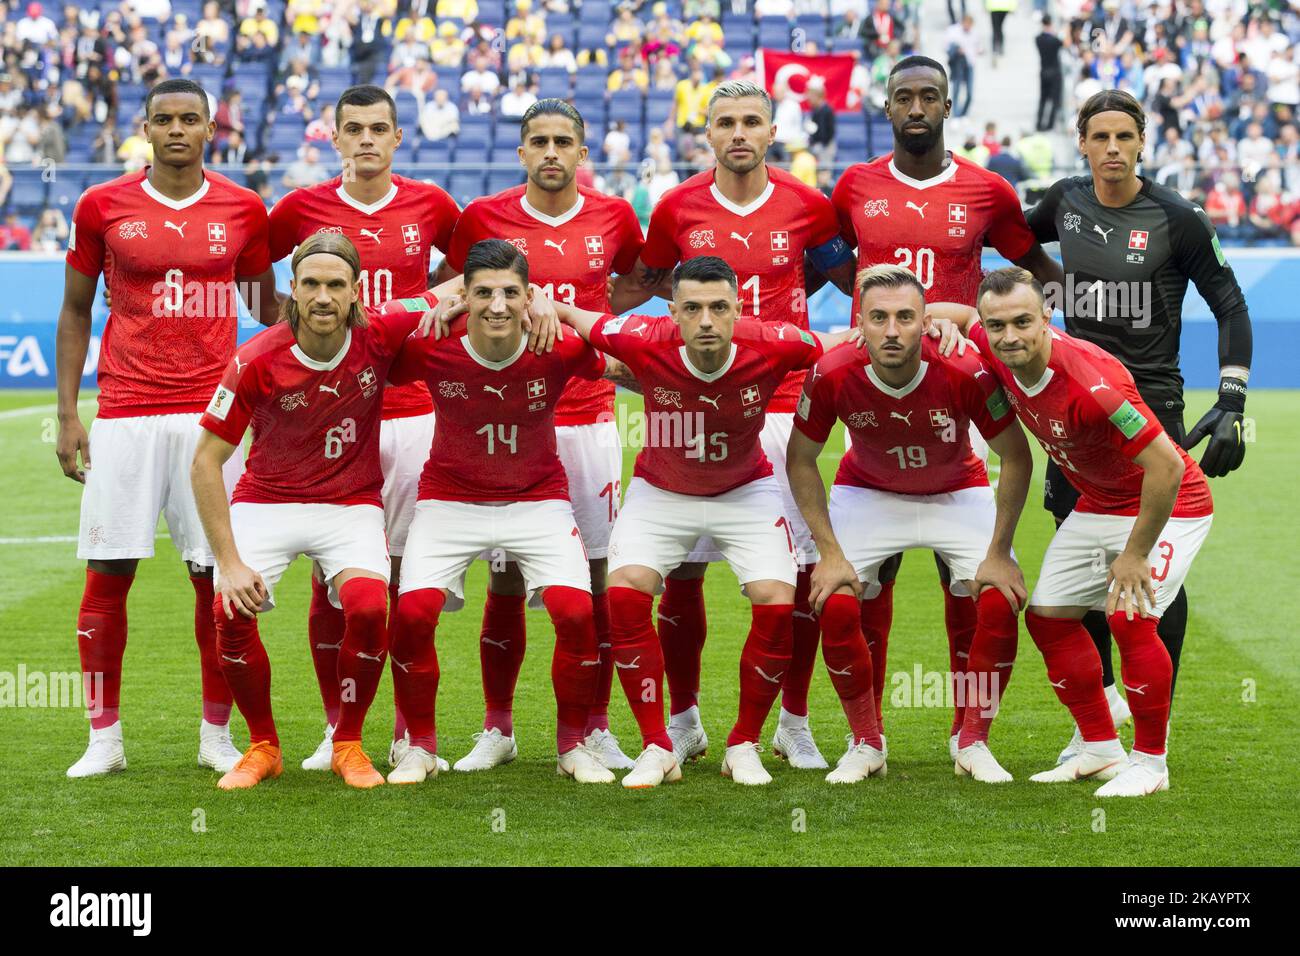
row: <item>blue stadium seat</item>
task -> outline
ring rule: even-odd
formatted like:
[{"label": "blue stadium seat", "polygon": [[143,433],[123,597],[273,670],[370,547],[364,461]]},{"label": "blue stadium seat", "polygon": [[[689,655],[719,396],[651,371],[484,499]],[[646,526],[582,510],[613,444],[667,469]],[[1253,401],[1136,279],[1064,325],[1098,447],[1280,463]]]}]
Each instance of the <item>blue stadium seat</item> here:
[{"label": "blue stadium seat", "polygon": [[605,27],[613,18],[613,3],[609,0],[584,0],[581,8],[582,18],[586,22],[599,23]]},{"label": "blue stadium seat", "polygon": [[251,102],[255,101],[260,102],[266,98],[268,87],[268,72],[262,69],[248,66],[242,66],[233,76],[235,88],[242,94],[245,101]]},{"label": "blue stadium seat", "polygon": [[643,96],[637,88],[629,89],[623,89],[611,94],[608,103],[608,120],[612,122],[621,120],[631,125],[639,125],[643,122],[644,100]]},{"label": "blue stadium seat", "polygon": [[830,40],[829,49],[833,52],[848,52],[857,51],[862,52],[864,49],[864,41],[859,37],[835,37]]},{"label": "blue stadium seat", "polygon": [[42,170],[38,168],[18,167],[12,169],[13,183],[9,199],[10,210],[29,211],[37,211],[45,206],[47,185],[42,176]]},{"label": "blue stadium seat", "polygon": [[600,67],[595,71],[585,69],[579,70],[575,78],[575,84],[573,93],[575,100],[596,97],[602,98],[607,87],[608,75],[604,67]]},{"label": "blue stadium seat", "polygon": [[538,71],[538,90],[537,94],[539,98],[567,98],[570,90],[570,76],[566,70],[549,68]]},{"label": "blue stadium seat", "polygon": [[494,146],[491,150],[489,156],[489,162],[493,165],[518,165],[518,158],[517,147],[501,142]]},{"label": "blue stadium seat", "polygon": [[766,17],[759,20],[757,45],[764,48],[777,49],[788,49],[790,38],[790,23],[783,18],[773,17]]},{"label": "blue stadium seat", "polygon": [[352,73],[350,67],[332,67],[319,70],[319,83],[320,89],[319,98],[322,103],[331,103],[336,102],[342,92],[352,85]]},{"label": "blue stadium seat", "polygon": [[459,170],[451,173],[445,188],[462,208],[475,199],[484,194],[484,174],[479,171],[463,171]]},{"label": "blue stadium seat", "polygon": [[451,162],[452,142],[449,138],[436,141],[421,141],[418,150],[419,163],[446,164]]},{"label": "blue stadium seat", "polygon": [[49,206],[62,209],[65,213],[70,214],[73,207],[80,196],[85,190],[87,182],[84,174],[65,172],[60,172],[54,181],[49,184],[47,202]]},{"label": "blue stadium seat", "polygon": [[567,46],[572,46],[577,27],[577,17],[571,13],[566,14],[550,13],[546,19],[546,24],[548,36],[546,41],[549,45],[549,35],[557,33],[563,35]]},{"label": "blue stadium seat", "polygon": [[837,146],[837,156],[855,161],[866,158],[868,150],[868,128],[862,113],[837,113],[835,139]]},{"label": "blue stadium seat", "polygon": [[454,100],[458,98],[460,93],[460,78],[462,74],[462,67],[435,65],[433,69],[438,79],[438,86],[448,89],[450,97]]},{"label": "blue stadium seat", "polygon": [[728,10],[724,10],[720,24],[724,33],[724,40],[726,45],[743,45],[752,47],[755,33],[755,23],[751,16],[745,14],[737,15],[732,13]]},{"label": "blue stadium seat", "polygon": [[478,0],[478,22],[489,25],[501,27],[505,25],[507,21],[506,7],[505,0]]},{"label": "blue stadium seat", "polygon": [[399,125],[409,128],[417,126],[419,119],[419,102],[410,91],[399,91],[394,99],[397,107]]},{"label": "blue stadium seat", "polygon": [[263,143],[263,147],[268,151],[279,153],[284,161],[288,161],[304,141],[306,124],[291,118],[277,117]]},{"label": "blue stadium seat", "polygon": [[491,131],[489,127],[481,125],[467,125],[463,117],[460,133],[456,138],[456,154],[458,163],[472,162],[483,163],[490,147],[491,137]]},{"label": "blue stadium seat", "polygon": [[605,48],[605,40],[608,30],[608,21],[597,22],[584,16],[583,20],[578,27],[576,45],[577,50],[596,50]]},{"label": "blue stadium seat", "polygon": [[868,122],[868,140],[867,144],[870,155],[879,155],[893,150],[893,129],[888,119],[882,115],[869,117]]},{"label": "blue stadium seat", "polygon": [[645,105],[645,121],[647,125],[659,125],[667,121],[672,113],[674,101],[674,93],[670,90],[659,90],[651,89],[647,94]]},{"label": "blue stadium seat", "polygon": [[826,20],[823,16],[815,15],[800,15],[796,21],[796,29],[802,31],[804,42],[811,41],[817,43],[820,48],[824,46],[827,33],[827,25]]},{"label": "blue stadium seat", "polygon": [[524,171],[520,169],[516,171],[493,171],[488,173],[485,186],[486,194],[491,194],[520,185],[524,182]]}]

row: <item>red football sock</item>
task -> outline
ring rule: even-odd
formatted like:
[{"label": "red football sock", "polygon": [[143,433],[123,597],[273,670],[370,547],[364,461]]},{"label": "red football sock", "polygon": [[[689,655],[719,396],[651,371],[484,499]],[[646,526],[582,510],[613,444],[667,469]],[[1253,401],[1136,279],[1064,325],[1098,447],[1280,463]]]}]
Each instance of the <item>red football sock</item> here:
[{"label": "red football sock", "polygon": [[1129,621],[1121,611],[1109,616],[1108,622],[1121,656],[1121,679],[1127,692],[1126,698],[1133,716],[1134,726],[1134,750],[1147,754],[1157,755],[1165,753],[1171,694],[1172,662],[1167,649],[1157,634],[1158,618],[1139,618]]},{"label": "red football sock", "polygon": [[641,733],[644,747],[655,744],[670,752],[673,744],[667,734],[663,711],[662,688],[664,676],[664,662],[659,639],[651,623],[652,596],[628,587],[612,587],[607,590],[610,608],[612,652],[619,679]]},{"label": "red football sock", "polygon": [[608,709],[611,696],[613,674],[614,670],[610,629],[609,600],[604,592],[592,595],[593,617],[597,648],[600,660],[596,685],[585,728],[587,734],[597,730],[609,730]]},{"label": "red football sock", "polygon": [[740,657],[740,701],[738,718],[727,739],[728,747],[744,742],[757,742],[790,663],[793,643],[793,604],[787,605],[754,605],[752,609],[752,624]]},{"label": "red football sock", "polygon": [[808,601],[811,574],[815,564],[798,573],[793,620],[793,641],[791,661],[782,688],[782,706],[785,711],[796,716],[808,716],[807,698],[815,664],[820,636],[820,625]]},{"label": "red football sock", "polygon": [[334,741],[360,741],[364,722],[383,674],[388,645],[387,622],[387,583],[371,578],[353,578],[345,583],[339,591],[346,622],[344,641],[339,657],[338,682],[341,690],[340,719],[334,733]]},{"label": "red football sock", "polygon": [[582,744],[586,734],[587,719],[599,677],[600,659],[594,627],[591,596],[589,592],[564,586],[548,586],[543,592],[543,601],[557,633],[551,671],[557,707],[557,753],[563,754]]},{"label": "red football sock", "polygon": [[1026,612],[1026,624],[1032,638],[1044,657],[1050,681],[1058,697],[1071,713],[1079,727],[1085,741],[1106,741],[1116,739],[1116,733],[1103,688],[1101,663],[1094,644],[1079,620],[1043,617],[1033,612]]},{"label": "red football sock", "polygon": [[102,729],[118,722],[122,665],[127,638],[127,596],[135,575],[104,574],[87,568],[85,586],[76,625],[79,652],[87,708],[92,729]]},{"label": "red football sock", "polygon": [[220,595],[216,595],[213,605],[221,667],[236,703],[248,726],[250,742],[265,741],[278,748],[279,742],[273,717],[270,692],[271,669],[264,645],[259,636],[257,618],[248,618],[234,610],[232,619],[227,619]]},{"label": "red football sock", "polygon": [[874,598],[862,601],[860,605],[860,618],[861,628],[871,655],[877,721],[883,733],[883,713],[882,708],[886,669],[887,646],[892,623],[894,581],[881,583],[881,592]]},{"label": "red football sock", "polygon": [[[950,654],[950,673],[954,684],[960,686],[969,667],[970,650],[977,628],[977,603],[969,596],[960,597],[952,594],[949,588],[940,582],[945,606],[944,614]],[[964,696],[954,691],[954,715],[949,734],[958,734],[963,725],[965,713]]]},{"label": "red football sock", "polygon": [[210,724],[224,726],[228,724],[233,702],[233,697],[222,673],[216,646],[216,629],[212,609],[214,594],[213,582],[210,576],[192,576],[190,580],[195,592],[195,606],[194,621],[196,642],[200,652],[202,707],[203,720]]},{"label": "red football sock", "polygon": [[858,602],[854,595],[833,594],[825,602],[821,616],[823,634],[822,651],[827,670],[841,702],[856,744],[864,741],[878,749],[882,748],[875,697],[871,655],[861,630]]},{"label": "red football sock", "polygon": [[488,590],[482,622],[480,642],[480,658],[485,701],[484,730],[498,728],[504,736],[513,736],[512,710],[515,690],[526,648],[525,595],[500,595]]},{"label": "red football sock", "polygon": [[958,688],[966,704],[963,723],[959,738],[959,748],[978,742],[987,741],[990,727],[1010,680],[1018,644],[1018,622],[1012,607],[999,590],[989,587],[980,595],[977,603],[978,623],[967,662],[965,681]]},{"label": "red football sock", "polygon": [[[400,740],[404,738],[408,729],[407,723],[396,698],[396,682],[398,668],[392,660],[390,651],[390,666],[392,670],[394,679],[394,719],[393,740]],[[389,590],[388,632],[391,646],[392,636],[395,631],[397,608],[399,597],[399,585],[395,582],[390,582]]]},{"label": "red football sock", "polygon": [[707,621],[703,591],[703,579],[675,579],[670,577],[665,580],[665,590],[661,597],[657,612],[658,632],[670,695],[670,714],[680,713],[697,704],[701,669],[701,656],[707,634]]},{"label": "red football sock", "polygon": [[391,647],[391,655],[396,699],[407,719],[411,745],[421,747],[430,753],[437,753],[436,728],[436,698],[440,674],[435,643],[436,626],[447,595],[440,589],[429,588],[405,592],[401,597],[394,620]]},{"label": "red football sock", "polygon": [[346,623],[344,613],[329,602],[327,586],[312,576],[312,591],[308,621],[308,633],[313,664],[327,721],[332,726],[337,727],[339,719],[340,691],[338,681],[339,654],[343,644]]}]

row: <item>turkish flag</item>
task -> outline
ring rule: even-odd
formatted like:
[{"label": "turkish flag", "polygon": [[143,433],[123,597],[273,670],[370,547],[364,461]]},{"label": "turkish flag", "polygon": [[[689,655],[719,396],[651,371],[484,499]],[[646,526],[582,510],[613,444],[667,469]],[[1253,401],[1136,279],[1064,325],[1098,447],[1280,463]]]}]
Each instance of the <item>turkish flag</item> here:
[{"label": "turkish flag", "polygon": [[850,85],[855,59],[849,54],[808,55],[770,49],[763,49],[758,52],[761,60],[765,88],[770,94],[776,85],[784,84],[807,112],[810,108],[805,93],[808,82],[813,76],[822,77],[828,102],[833,111],[841,112],[859,106],[850,101]]}]

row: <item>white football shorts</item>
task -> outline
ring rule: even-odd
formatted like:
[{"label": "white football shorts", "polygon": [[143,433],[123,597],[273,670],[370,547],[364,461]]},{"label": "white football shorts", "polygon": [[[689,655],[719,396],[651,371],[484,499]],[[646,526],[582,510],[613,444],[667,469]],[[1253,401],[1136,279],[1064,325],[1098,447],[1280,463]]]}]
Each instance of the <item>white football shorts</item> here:
[{"label": "white football shorts", "polygon": [[929,549],[939,554],[951,571],[950,593],[960,597],[969,595],[963,582],[973,578],[991,543],[996,513],[993,490],[985,485],[936,495],[906,495],[847,485],[832,485],[829,498],[829,510],[832,527],[843,552],[865,586],[864,598],[869,599],[880,594],[879,568],[892,555],[914,548]]},{"label": "white football shorts", "polygon": [[568,477],[569,494],[573,512],[589,557],[593,560],[606,557],[612,528],[619,511],[622,473],[622,449],[616,424],[611,421],[592,424],[556,427],[557,451]]},{"label": "white football shorts", "polygon": [[609,553],[609,573],[623,566],[645,566],[664,576],[686,560],[702,532],[714,542],[721,556],[729,563],[741,584],[762,580],[777,580],[795,586],[798,568],[790,524],[784,512],[780,488],[773,476],[758,479],[716,496],[685,495],[661,489],[640,478],[633,478],[611,537]]},{"label": "white football shorts", "polygon": [[417,499],[419,478],[430,454],[435,424],[434,413],[403,417],[381,421],[380,432],[380,459],[383,476],[382,500],[390,554],[399,558],[403,555],[405,544]]},{"label": "white football shorts", "polygon": [[[317,563],[328,586],[329,600],[334,607],[342,608],[332,580],[343,570],[352,569],[370,571],[387,581],[390,569],[382,509],[372,505],[348,505],[313,503],[264,503],[238,502],[230,507],[231,524],[236,547],[243,562],[261,575],[269,593],[262,611],[274,608],[273,589],[295,558],[302,555]],[[218,565],[214,578],[214,587],[219,589],[221,570]]]},{"label": "white football shorts", "polygon": [[[1123,551],[1135,521],[1135,516],[1106,515],[1076,511],[1071,513],[1056,531],[1045,553],[1041,571],[1029,603],[1038,607],[1085,607],[1103,611],[1108,593],[1107,580],[1110,564]],[[1155,617],[1161,617],[1184,583],[1196,556],[1208,536],[1213,515],[1194,518],[1171,518],[1162,530],[1149,558],[1156,597]]]},{"label": "white football shorts", "polygon": [[[201,430],[199,413],[170,414],[93,420],[89,432],[91,466],[85,469],[86,480],[81,502],[77,558],[87,560],[145,559],[155,555],[155,538],[160,514],[164,516],[171,539],[184,561],[210,568],[215,562],[198,514],[189,475]],[[228,497],[244,469],[244,452],[241,444],[223,467],[223,476]]]},{"label": "white football shorts", "polygon": [[401,569],[399,593],[426,588],[441,588],[450,593],[444,610],[455,611],[463,607],[465,575],[469,565],[483,553],[507,554],[518,563],[525,581],[531,608],[542,608],[540,591],[548,586],[565,586],[591,592],[589,560],[569,502],[562,499],[491,503],[420,500],[416,505]]}]

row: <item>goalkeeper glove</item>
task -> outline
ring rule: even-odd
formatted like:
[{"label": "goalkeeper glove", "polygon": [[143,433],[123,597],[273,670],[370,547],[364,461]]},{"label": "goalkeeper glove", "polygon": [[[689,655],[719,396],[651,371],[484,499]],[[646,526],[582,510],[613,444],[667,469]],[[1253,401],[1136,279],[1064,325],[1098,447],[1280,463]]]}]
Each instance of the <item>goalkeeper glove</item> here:
[{"label": "goalkeeper glove", "polygon": [[1239,378],[1225,377],[1221,379],[1217,402],[1196,424],[1187,435],[1185,446],[1188,451],[1208,436],[1210,440],[1201,462],[1201,467],[1207,477],[1222,477],[1241,466],[1244,459],[1245,445],[1242,433],[1242,426],[1247,384]]}]

